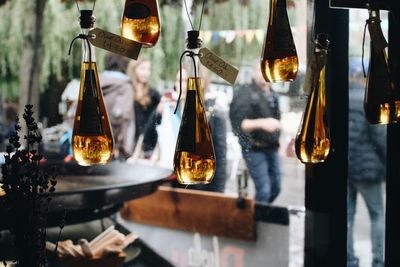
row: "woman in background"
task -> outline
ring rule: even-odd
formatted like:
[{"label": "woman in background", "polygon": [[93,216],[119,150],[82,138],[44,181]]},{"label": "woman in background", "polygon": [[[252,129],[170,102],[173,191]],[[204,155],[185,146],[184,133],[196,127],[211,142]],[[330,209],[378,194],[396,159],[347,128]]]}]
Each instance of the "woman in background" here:
[{"label": "woman in background", "polygon": [[[147,158],[151,157],[152,152],[156,145],[158,136],[156,129],[156,125],[160,123],[161,117],[157,110],[157,106],[159,105],[161,97],[157,91],[151,88],[149,84],[151,73],[151,62],[147,59],[138,59],[137,61],[131,60],[128,65],[127,73],[131,80],[133,86],[134,98],[135,123],[136,127],[134,142],[138,145],[142,145],[142,149],[144,153],[144,157]],[[143,136],[143,144],[137,143],[141,135]]]}]

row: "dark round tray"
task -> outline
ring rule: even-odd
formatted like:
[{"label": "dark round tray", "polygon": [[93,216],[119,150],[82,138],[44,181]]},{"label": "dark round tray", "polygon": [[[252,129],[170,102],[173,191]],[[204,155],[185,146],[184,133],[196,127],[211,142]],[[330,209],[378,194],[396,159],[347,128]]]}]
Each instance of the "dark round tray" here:
[{"label": "dark round tray", "polygon": [[52,200],[50,204],[50,211],[54,212],[63,210],[90,209],[98,207],[102,207],[141,197],[154,192],[158,184],[171,175],[172,171],[167,169],[149,165],[131,164],[116,162],[104,166],[88,167],[87,171],[68,175],[63,174],[57,177],[56,191],[52,195]]},{"label": "dark round tray", "polygon": [[157,186],[172,174],[172,170],[161,168],[156,166],[140,164],[131,164],[119,162],[113,162],[104,166],[82,167],[75,164],[59,166],[57,180],[56,191],[51,194],[51,200],[49,208],[48,226],[54,226],[59,225],[65,215],[65,224],[73,224],[102,218],[116,212],[122,206],[123,202],[144,196],[152,193],[156,190]]}]

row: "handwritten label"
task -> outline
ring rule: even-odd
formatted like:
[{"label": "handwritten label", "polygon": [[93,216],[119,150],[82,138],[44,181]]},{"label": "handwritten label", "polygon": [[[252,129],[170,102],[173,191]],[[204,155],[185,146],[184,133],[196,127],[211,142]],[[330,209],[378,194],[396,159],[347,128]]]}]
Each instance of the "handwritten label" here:
[{"label": "handwritten label", "polygon": [[235,67],[226,62],[221,58],[206,48],[201,48],[199,52],[200,52],[201,56],[200,57],[200,61],[203,65],[222,78],[228,82],[233,85],[234,84],[238,74],[239,70]]},{"label": "handwritten label", "polygon": [[139,43],[123,37],[103,30],[98,28],[94,28],[93,30],[89,31],[89,35],[93,36],[88,40],[95,46],[107,50],[111,52],[115,53],[131,58],[135,60],[137,59],[141,49],[142,45]]}]

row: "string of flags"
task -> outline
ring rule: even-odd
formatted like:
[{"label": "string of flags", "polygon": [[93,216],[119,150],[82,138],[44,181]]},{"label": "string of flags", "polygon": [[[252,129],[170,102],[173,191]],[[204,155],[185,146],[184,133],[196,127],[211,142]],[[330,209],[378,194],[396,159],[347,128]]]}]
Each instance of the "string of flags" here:
[{"label": "string of flags", "polygon": [[211,31],[200,31],[200,37],[204,43],[210,43],[217,44],[222,38],[227,44],[231,44],[236,38],[244,39],[248,45],[255,39],[258,43],[262,44],[264,40],[265,30],[261,29],[249,29],[245,30],[233,30]]}]

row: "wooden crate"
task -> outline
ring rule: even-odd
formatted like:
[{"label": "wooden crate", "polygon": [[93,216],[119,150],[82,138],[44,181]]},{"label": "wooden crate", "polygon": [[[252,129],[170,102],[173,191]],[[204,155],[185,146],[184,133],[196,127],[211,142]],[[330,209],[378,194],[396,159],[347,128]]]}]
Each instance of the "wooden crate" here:
[{"label": "wooden crate", "polygon": [[254,218],[254,203],[252,199],[248,198],[245,199],[246,206],[242,209],[237,207],[237,197],[226,195],[227,194],[194,190],[180,189],[161,186],[154,194],[138,199],[127,202],[121,213],[123,218],[131,221],[158,226],[194,232],[198,232],[201,234],[213,235],[253,241],[256,239],[256,224]]}]

